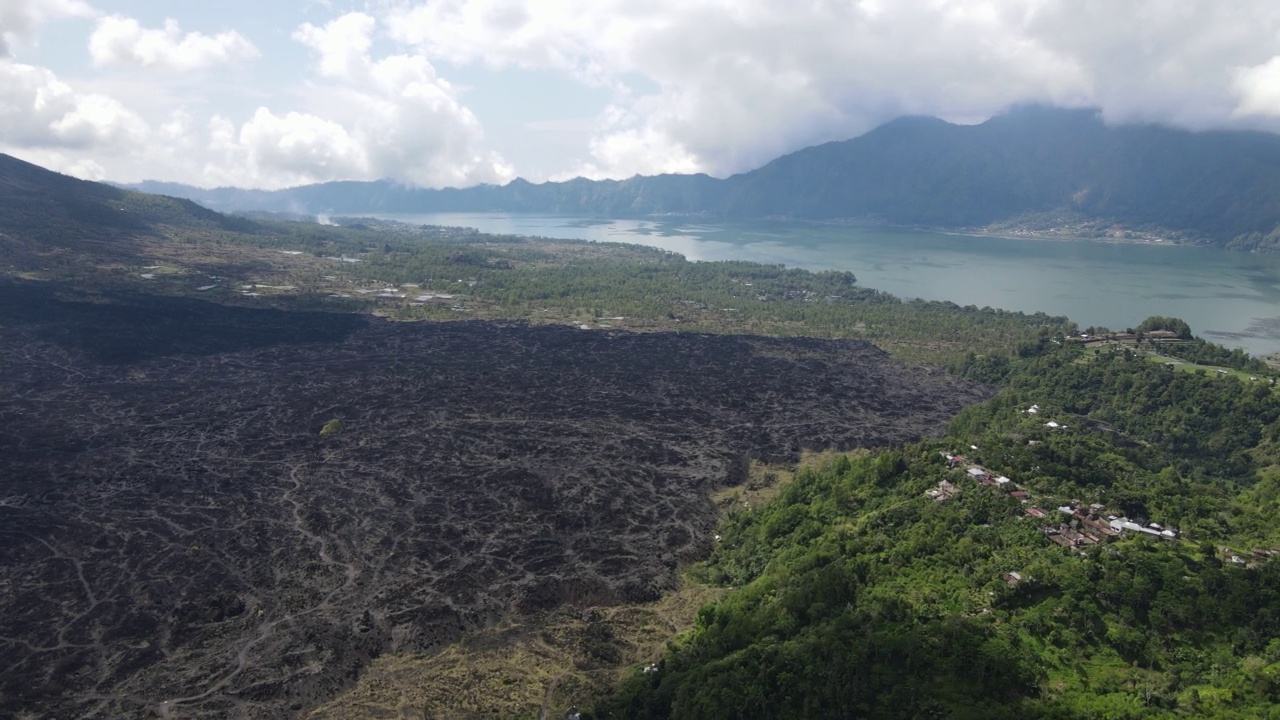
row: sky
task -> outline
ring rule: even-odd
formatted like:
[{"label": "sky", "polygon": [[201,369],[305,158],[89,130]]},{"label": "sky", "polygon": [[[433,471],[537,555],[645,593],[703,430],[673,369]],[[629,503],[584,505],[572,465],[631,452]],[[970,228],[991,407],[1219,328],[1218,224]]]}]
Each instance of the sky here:
[{"label": "sky", "polygon": [[698,172],[725,177],[812,144],[854,137],[900,115],[920,114],[973,124],[1020,103],[1099,108],[1110,123],[1157,122],[1192,129],[1235,128],[1280,131],[1280,3],[1273,0],[227,0],[200,3],[153,0],[0,0],[0,151],[85,179],[131,182],[152,179],[199,185],[277,188],[324,181],[387,179],[428,188],[507,182],[518,176],[534,181]]}]

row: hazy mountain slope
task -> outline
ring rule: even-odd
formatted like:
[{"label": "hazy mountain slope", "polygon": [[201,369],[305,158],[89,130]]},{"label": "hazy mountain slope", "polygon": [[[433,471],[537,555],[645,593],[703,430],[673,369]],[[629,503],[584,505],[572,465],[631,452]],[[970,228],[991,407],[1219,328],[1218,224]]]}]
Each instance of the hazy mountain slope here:
[{"label": "hazy mountain slope", "polygon": [[1156,126],[1132,126],[1109,129],[1106,150],[1094,161],[1096,166],[1077,206],[1090,215],[1119,219],[1134,225],[1147,223],[1196,232],[1212,238],[1225,240],[1253,231],[1270,232],[1280,223],[1280,137],[1264,133],[1228,132],[1189,133]]},{"label": "hazy mountain slope", "polygon": [[437,190],[409,188],[386,181],[327,183],[271,192],[223,188],[210,190],[149,183],[138,187],[181,195],[218,209],[327,213],[515,211],[615,216],[691,214],[740,219],[780,216],[813,220],[854,219],[943,227],[972,227],[1011,221],[1033,214],[1067,212],[1077,219],[1130,228],[1179,233],[1193,239],[1248,247],[1280,245],[1280,233],[1269,237],[1280,225],[1280,137],[1259,132],[1192,132],[1151,125],[1107,126],[1095,111],[1021,108],[974,126],[954,125],[934,118],[902,117],[858,138],[802,149],[752,171],[721,180],[705,176],[668,175],[604,181],[584,180],[537,184],[518,179],[507,185]]},{"label": "hazy mountain slope", "polygon": [[69,177],[0,153],[0,257],[13,265],[59,258],[96,259],[128,259],[140,238],[165,236],[177,230],[187,233],[257,232],[259,227],[250,221],[217,213],[186,199],[145,194]]},{"label": "hazy mountain slope", "polygon": [[1263,133],[1229,132],[1195,133],[1151,125],[1108,127],[1092,112],[1028,108],[973,126],[954,126],[935,119],[911,118],[895,121],[857,139],[798,151],[743,176],[725,209],[726,215],[748,217],[760,210],[809,218],[874,217],[897,223],[949,226],[983,225],[1028,213],[1068,210],[1130,227],[1157,226],[1225,242],[1243,233],[1272,231],[1280,221],[1280,137]]},{"label": "hazy mountain slope", "polygon": [[1026,212],[1057,208],[1087,174],[1087,159],[1102,145],[1105,129],[1089,113],[1035,110],[997,118],[978,126],[956,126],[934,118],[902,118],[853,140],[825,144],[793,153],[739,177],[722,210],[725,215],[740,217],[777,214],[806,218],[874,217],[897,223],[949,225],[979,225]]},{"label": "hazy mountain slope", "polygon": [[146,182],[129,187],[137,190],[186,198],[221,211],[271,211],[303,214],[391,212],[416,213],[445,212],[555,212],[576,214],[637,215],[674,212],[703,212],[718,205],[725,183],[706,175],[666,175],[616,180],[595,181],[579,178],[567,181],[536,184],[518,178],[505,186],[483,185],[463,189],[451,188],[432,190],[410,187],[386,180],[368,182],[346,181],[324,183],[276,191],[249,190],[234,188],[203,189],[174,183]]}]

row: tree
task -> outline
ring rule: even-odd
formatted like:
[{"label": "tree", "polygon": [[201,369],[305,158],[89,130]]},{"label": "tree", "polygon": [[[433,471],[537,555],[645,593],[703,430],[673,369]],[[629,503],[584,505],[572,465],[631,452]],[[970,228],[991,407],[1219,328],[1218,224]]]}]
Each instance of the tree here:
[{"label": "tree", "polygon": [[1189,324],[1178,318],[1159,316],[1150,316],[1137,327],[1137,332],[1170,331],[1175,333],[1179,339],[1189,340],[1193,337]]}]

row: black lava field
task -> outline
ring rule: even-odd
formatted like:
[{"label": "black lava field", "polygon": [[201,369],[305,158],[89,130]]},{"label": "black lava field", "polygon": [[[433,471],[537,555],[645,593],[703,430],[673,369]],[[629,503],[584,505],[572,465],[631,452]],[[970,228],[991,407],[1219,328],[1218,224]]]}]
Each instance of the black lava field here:
[{"label": "black lava field", "polygon": [[0,655],[0,717],[289,717],[347,688],[371,659],[383,653],[431,650],[504,616],[564,604],[595,605],[652,599],[673,585],[677,567],[709,552],[718,514],[709,492],[744,478],[748,459],[792,463],[802,450],[883,446],[939,432],[960,408],[987,398],[991,390],[897,361],[865,342],[599,330],[493,322],[395,323],[360,316],[253,309],[154,297],[77,298],[42,283],[0,284]]}]

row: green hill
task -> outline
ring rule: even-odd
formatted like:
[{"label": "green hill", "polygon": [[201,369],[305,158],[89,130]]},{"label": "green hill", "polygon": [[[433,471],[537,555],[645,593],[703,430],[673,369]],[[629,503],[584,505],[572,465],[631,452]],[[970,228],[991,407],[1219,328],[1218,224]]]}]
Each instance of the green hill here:
[{"label": "green hill", "polygon": [[[1280,702],[1280,564],[1271,556],[1280,539],[1275,519],[1280,398],[1265,382],[1176,371],[1124,349],[1093,356],[1078,343],[1025,346],[1017,358],[975,358],[965,371],[984,378],[1001,377],[1007,389],[993,401],[961,412],[947,438],[806,468],[765,507],[733,511],[702,577],[734,591],[700,611],[696,629],[671,644],[654,672],[636,673],[622,691],[587,715],[597,719],[802,718],[1275,718]],[[1118,515],[1149,531],[1100,532]],[[1162,538],[1148,522],[1177,533]],[[983,480],[972,477],[973,467],[990,472]]]}]

